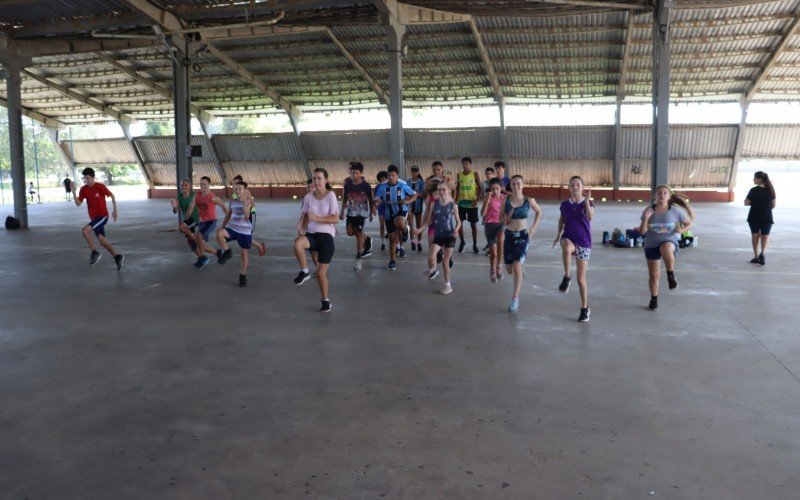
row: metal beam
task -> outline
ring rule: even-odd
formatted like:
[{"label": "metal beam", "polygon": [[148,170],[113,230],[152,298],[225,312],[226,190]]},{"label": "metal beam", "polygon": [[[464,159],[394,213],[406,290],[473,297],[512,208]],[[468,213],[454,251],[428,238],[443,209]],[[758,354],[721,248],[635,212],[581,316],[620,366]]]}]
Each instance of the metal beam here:
[{"label": "metal beam", "polygon": [[191,104],[189,65],[184,61],[189,61],[191,57],[189,45],[185,39],[172,40],[171,46],[174,50],[172,54],[173,62],[173,89],[175,145],[176,149],[176,186],[179,190],[183,178],[193,179],[191,147],[191,125],[190,102]]},{"label": "metal beam", "polygon": [[380,102],[385,105],[388,105],[389,101],[389,96],[385,90],[380,85],[358,61],[352,53],[351,53],[331,30],[326,28],[325,33],[362,78],[376,94]]},{"label": "metal beam", "polygon": [[668,115],[670,92],[670,14],[676,3],[676,0],[656,0],[656,8],[653,18],[653,116],[653,157],[651,173],[651,187],[654,192],[657,186],[668,184],[669,174],[669,143],[670,135]]},{"label": "metal beam", "polygon": [[214,142],[210,131],[209,120],[206,118],[198,118],[204,135],[211,146],[211,150],[208,152],[211,157],[223,185],[227,188],[228,184],[228,174],[225,169],[224,166],[220,160],[219,152]]},{"label": "metal beam", "polygon": [[791,39],[797,34],[800,27],[800,10],[795,12],[795,17],[790,23],[785,33],[769,56],[766,62],[744,95],[745,104],[749,104],[765,82],[768,74],[782,54],[786,52],[791,43]]},{"label": "metal beam", "polygon": [[402,37],[406,29],[404,25],[392,20],[386,26],[388,40],[387,47],[387,55],[389,67],[389,85],[390,91],[389,110],[391,123],[390,136],[390,156],[392,164],[396,165],[403,177],[408,177],[405,168],[404,143],[404,134],[402,122],[403,106],[402,61]]},{"label": "metal beam", "polygon": [[31,78],[54,90],[55,90],[72,99],[82,103],[117,121],[122,121],[128,123],[137,121],[132,117],[115,109],[113,106],[109,106],[93,95],[76,92],[73,87],[70,87],[50,81],[47,77],[37,74],[38,70],[26,69],[21,72],[26,76]]},{"label": "metal beam", "polygon": [[299,158],[308,178],[311,178],[313,173],[308,160],[302,140],[300,130],[298,124],[298,118],[289,113],[289,117],[294,133],[294,139],[300,158]]},{"label": "metal beam", "polygon": [[12,185],[14,204],[14,215],[19,221],[22,228],[28,228],[28,218],[26,194],[26,181],[25,177],[21,95],[20,91],[22,79],[20,67],[15,64],[9,64],[8,59],[4,59],[3,64],[5,68],[6,90],[8,101],[9,145],[9,153],[11,164]]},{"label": "metal beam", "polygon": [[[499,105],[504,98],[503,91],[498,78],[493,64],[474,19],[470,19],[468,23],[477,47],[481,56],[481,59],[486,72],[487,78],[494,94],[495,99]],[[503,113],[501,110],[501,117]]]},{"label": "metal beam", "polygon": [[[48,116],[28,108],[20,107],[22,114],[49,127],[65,128],[68,126],[59,120]],[[5,98],[0,98],[0,106],[8,108],[8,102]]]},{"label": "metal beam", "polygon": [[639,3],[633,3],[611,2],[600,0],[538,0],[537,3],[574,6],[601,8],[607,10],[653,10],[652,4],[642,1]]},{"label": "metal beam", "polygon": [[626,33],[620,72],[617,95],[623,99],[625,95],[625,86],[627,82],[628,70],[632,48],[633,30],[631,26],[632,22],[631,21],[632,15],[630,12],[626,13],[625,29]]},{"label": "metal beam", "polygon": [[139,166],[142,173],[145,178],[149,188],[154,190],[155,184],[148,170],[147,170],[144,158],[134,141],[130,129],[130,124],[122,122],[117,122],[122,130],[124,135],[133,151],[136,157]]},{"label": "metal beam", "polygon": [[505,163],[507,169],[511,168],[509,155],[508,154],[508,144],[507,131],[505,117],[505,99],[503,98],[498,101],[498,107],[500,122],[499,138],[500,144],[500,149],[502,161]]},{"label": "metal beam", "polygon": [[615,118],[613,130],[614,132],[614,152],[612,176],[612,187],[615,191],[621,187],[622,155],[623,144],[622,139],[623,130],[621,124],[621,114],[622,96],[618,95],[616,102]]},{"label": "metal beam", "polygon": [[433,24],[456,23],[465,22],[471,19],[471,15],[463,14],[459,14],[401,3],[394,0],[373,0],[373,3],[384,18],[390,18],[402,25],[425,24]]},{"label": "metal beam", "polygon": [[746,132],[747,118],[749,103],[744,100],[740,103],[741,109],[741,113],[740,122],[737,129],[737,135],[728,185],[729,192],[732,192],[736,184],[738,169],[738,165],[740,161],[744,143],[746,136]]}]

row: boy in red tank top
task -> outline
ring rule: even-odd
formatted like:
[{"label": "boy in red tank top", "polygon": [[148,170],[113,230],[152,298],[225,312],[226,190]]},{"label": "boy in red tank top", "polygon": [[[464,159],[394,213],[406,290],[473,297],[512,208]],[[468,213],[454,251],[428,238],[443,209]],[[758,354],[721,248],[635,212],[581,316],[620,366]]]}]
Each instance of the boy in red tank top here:
[{"label": "boy in red tank top", "polygon": [[82,172],[84,185],[76,196],[76,183],[71,183],[73,196],[76,206],[80,206],[86,199],[90,221],[81,231],[91,250],[90,259],[90,265],[95,265],[101,256],[90,234],[94,232],[98,241],[113,257],[118,270],[122,269],[124,258],[123,254],[118,254],[106,238],[104,228],[109,216],[106,201],[106,196],[111,198],[113,209],[112,213],[113,221],[117,221],[117,207],[114,195],[104,184],[95,182],[95,171],[91,168],[85,168]]}]

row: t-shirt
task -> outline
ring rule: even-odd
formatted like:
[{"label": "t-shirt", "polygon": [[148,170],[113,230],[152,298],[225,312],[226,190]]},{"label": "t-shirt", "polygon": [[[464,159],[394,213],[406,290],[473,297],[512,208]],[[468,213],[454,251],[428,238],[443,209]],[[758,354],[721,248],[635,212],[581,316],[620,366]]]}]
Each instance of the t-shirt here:
[{"label": "t-shirt", "polygon": [[210,191],[207,195],[203,195],[202,191],[195,194],[196,205],[199,211],[200,221],[204,222],[216,220],[217,219],[216,212],[216,207],[213,201],[214,195]]},{"label": "t-shirt", "polygon": [[754,186],[749,192],[746,198],[751,201],[750,209],[748,215],[747,222],[769,223],[770,224],[774,223],[772,213],[772,203],[775,198],[767,187]]},{"label": "t-shirt", "polygon": [[[584,248],[591,248],[591,232],[590,221],[586,213],[585,204],[585,200],[582,198],[579,202],[575,203],[570,200],[563,201],[560,206],[560,212],[564,221],[564,231],[562,235],[562,239],[567,238],[576,246]],[[594,206],[590,200],[590,206]]]},{"label": "t-shirt", "polygon": [[458,205],[462,207],[472,207],[474,202],[477,198],[477,183],[474,170],[467,173],[462,172],[458,173],[457,180],[458,178],[458,190],[459,198]]},{"label": "t-shirt", "polygon": [[194,198],[195,194],[194,192],[190,192],[189,196],[184,196],[182,192],[178,192],[177,199],[180,209],[181,218],[186,219],[190,217],[195,220],[195,221],[199,221],[198,208],[196,204],[191,216],[187,216],[186,213],[193,198]]},{"label": "t-shirt", "polygon": [[407,180],[407,184],[420,196],[411,204],[411,208],[418,213],[422,212],[424,197],[425,191],[426,193],[425,180],[420,176],[417,180],[411,178]]},{"label": "t-shirt", "polygon": [[81,201],[86,200],[90,219],[94,219],[100,217],[108,217],[108,212],[105,198],[113,195],[104,184],[95,182],[92,186],[85,185],[80,188],[79,195],[79,200]]},{"label": "t-shirt", "polygon": [[387,183],[379,185],[376,191],[376,197],[382,200],[386,207],[385,212],[385,218],[390,219],[400,215],[405,215],[408,211],[408,206],[401,204],[402,201],[416,194],[416,192],[412,189],[404,181],[399,181],[394,186]]},{"label": "t-shirt", "polygon": [[499,197],[490,196],[485,203],[489,203],[484,217],[484,222],[488,224],[499,223],[500,219],[505,196],[502,195]]},{"label": "t-shirt", "polygon": [[[685,212],[674,206],[662,213],[654,212],[648,223],[648,229],[645,235],[645,248],[656,248],[665,242],[672,241],[677,245],[679,240],[679,235],[674,232],[678,223],[687,223],[689,219]],[[645,219],[643,214],[642,219]]]},{"label": "t-shirt", "polygon": [[439,238],[452,236],[455,229],[455,219],[453,214],[455,207],[455,203],[452,202],[442,205],[438,199],[433,204],[434,236]]},{"label": "t-shirt", "polygon": [[244,203],[240,198],[229,200],[229,207],[231,212],[231,216],[226,226],[228,228],[241,234],[252,234],[252,224],[249,219],[249,214],[244,214]]},{"label": "t-shirt", "polygon": [[[302,212],[305,213],[311,213],[319,217],[325,217],[339,214],[336,197],[333,191],[329,191],[327,195],[321,200],[316,199],[313,192],[309,192],[304,198]],[[322,223],[314,221],[309,221],[306,229],[307,233],[326,233],[335,236],[336,232],[336,226],[332,223]]]},{"label": "t-shirt", "polygon": [[343,197],[347,204],[347,211],[346,215],[350,217],[369,217],[371,210],[369,204],[369,200],[371,192],[371,187],[369,183],[364,180],[357,184],[354,183],[348,179],[343,188]]}]

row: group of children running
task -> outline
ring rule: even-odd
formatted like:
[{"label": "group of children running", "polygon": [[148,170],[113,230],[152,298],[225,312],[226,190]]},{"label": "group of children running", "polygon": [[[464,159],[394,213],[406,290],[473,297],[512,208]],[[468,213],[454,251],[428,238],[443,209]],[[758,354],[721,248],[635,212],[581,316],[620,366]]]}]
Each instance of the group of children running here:
[{"label": "group of children running", "polygon": [[[389,238],[389,259],[386,270],[397,270],[397,259],[405,255],[404,243],[411,239],[411,251],[422,252],[423,236],[427,229],[428,257],[425,277],[431,281],[442,273],[444,281],[440,294],[452,294],[451,274],[457,239],[459,254],[465,250],[464,223],[470,222],[474,254],[480,253],[477,243],[477,223],[482,219],[489,259],[489,280],[495,284],[507,274],[513,278],[513,292],[507,311],[517,313],[528,247],[542,219],[542,211],[534,198],[523,194],[523,176],[505,177],[505,163],[499,161],[485,171],[485,182],[472,168],[472,159],[465,157],[455,182],[445,174],[441,161],[433,162],[431,175],[423,179],[417,166],[411,167],[411,178],[406,181],[399,178],[399,169],[393,165],[377,176],[378,184],[374,189],[363,176],[364,168],[360,162],[351,162],[348,178],[344,180],[341,205],[332,189],[325,168],[315,168],[303,201],[293,247],[300,269],[293,283],[301,285],[313,277],[305,256],[308,251],[315,265],[314,275],[319,286],[322,312],[332,311],[327,271],[332,260],[337,222],[345,219],[347,235],[356,238],[354,270],[362,270],[362,260],[372,254],[372,239],[365,234],[365,224],[377,215],[380,221],[381,250],[385,249],[384,238]],[[240,248],[241,262],[239,285],[245,287],[250,248],[254,246],[262,257],[266,252],[265,242],[253,242],[252,232],[255,226],[255,201],[241,175],[234,178],[232,197],[227,203],[210,191],[211,179],[203,176],[199,192],[193,192],[190,180],[184,179],[176,199],[170,200],[173,212],[180,214],[179,230],[197,257],[194,267],[202,269],[213,255],[221,265],[233,257],[228,242],[236,241]],[[648,266],[651,310],[657,310],[660,261],[664,260],[670,290],[677,287],[674,271],[679,235],[691,228],[695,215],[687,199],[674,193],[666,186],[658,186],[652,204],[645,208],[641,216],[639,231],[646,236],[645,255]],[[590,311],[586,276],[592,248],[591,223],[594,213],[590,189],[585,189],[581,176],[573,176],[569,181],[569,199],[561,202],[557,233],[552,246],[560,245],[564,272],[559,291],[568,292],[572,280],[571,263],[574,256],[581,304],[578,321],[589,321]],[[112,193],[102,184],[95,182],[93,169],[83,170],[84,185],[74,199],[77,206],[87,199],[91,221],[82,231],[92,251],[89,264],[95,265],[100,256],[90,236],[93,230],[100,244],[114,257],[118,269],[122,268],[123,259],[105,239],[104,226],[108,218],[105,196],[112,198],[114,221],[117,217],[116,202]],[[223,222],[217,227],[217,206],[224,212]],[[213,234],[220,248],[214,249],[208,243]]]}]

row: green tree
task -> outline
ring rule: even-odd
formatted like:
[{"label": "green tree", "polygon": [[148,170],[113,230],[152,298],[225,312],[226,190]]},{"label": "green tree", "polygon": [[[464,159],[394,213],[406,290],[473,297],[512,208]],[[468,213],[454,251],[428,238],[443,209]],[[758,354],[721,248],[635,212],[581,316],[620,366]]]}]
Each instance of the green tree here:
[{"label": "green tree", "polygon": [[171,122],[165,121],[147,121],[145,127],[145,135],[150,136],[171,136],[174,132],[174,128]]},{"label": "green tree", "polygon": [[131,174],[139,169],[138,165],[124,164],[116,164],[114,165],[109,165],[99,166],[95,168],[96,170],[104,173],[106,179],[106,183],[110,186],[114,185],[115,181]]}]

